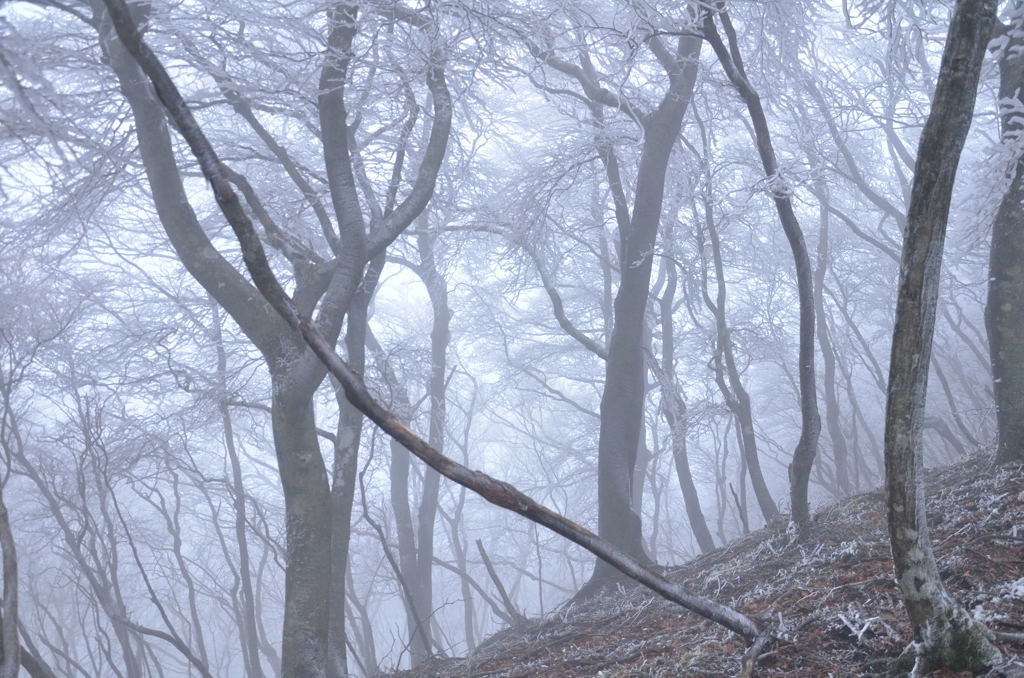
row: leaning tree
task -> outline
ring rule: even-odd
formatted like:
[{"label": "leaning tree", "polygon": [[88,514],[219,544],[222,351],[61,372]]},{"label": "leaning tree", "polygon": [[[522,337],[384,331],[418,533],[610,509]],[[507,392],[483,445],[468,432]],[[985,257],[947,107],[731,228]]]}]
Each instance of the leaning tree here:
[{"label": "leaning tree", "polygon": [[921,439],[944,241],[952,192],[959,160],[971,123],[983,58],[996,21],[996,0],[958,0],[953,12],[930,113],[921,134],[904,234],[886,406],[885,453],[888,523],[896,576],[914,631],[915,641],[904,654],[917,676],[937,669],[974,670],[993,665],[1000,657],[989,631],[952,597],[942,582],[930,540],[923,489]]}]

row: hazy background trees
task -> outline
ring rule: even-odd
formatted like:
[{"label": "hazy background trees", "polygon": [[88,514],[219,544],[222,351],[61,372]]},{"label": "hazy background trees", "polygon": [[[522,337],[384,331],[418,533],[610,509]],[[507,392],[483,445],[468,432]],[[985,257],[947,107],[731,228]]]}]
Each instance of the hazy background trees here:
[{"label": "hazy background trees", "polygon": [[[728,6],[746,82],[760,97],[778,168],[767,178],[746,107],[710,46],[699,51],[693,8],[670,3],[582,1],[567,3],[213,3],[137,5],[148,39],[189,99],[218,152],[248,180],[237,183],[291,292],[297,292],[384,402],[448,455],[509,481],[582,524],[598,526],[601,511],[624,523],[601,532],[662,564],[680,561],[790,512],[788,470],[807,420],[801,409],[800,320],[794,260],[771,198],[786,197],[807,239],[817,324],[815,389],[824,424],[809,482],[811,505],[874,487],[882,480],[882,422],[898,258],[917,143],[935,81],[951,3],[736,3]],[[589,580],[594,560],[575,547],[442,482],[363,420],[230,267],[239,255],[197,169],[178,138],[161,132],[164,114],[131,65],[120,61],[98,3],[37,1],[0,4],[0,231],[3,493],[17,547],[21,648],[60,675],[276,675],[282,671],[281,631],[286,601],[302,538],[310,550],[307,602],[330,622],[298,634],[320,639],[337,675],[418,662],[432,652],[461,653],[520,613],[548,613]],[[995,397],[1013,376],[992,385],[985,319],[989,227],[1009,224],[1019,172],[1003,184],[991,175],[993,163],[1019,160],[1012,119],[1019,6],[1003,10],[1005,44],[985,73],[953,200],[924,435],[927,461],[945,463],[996,441]],[[634,410],[601,400],[625,395],[612,375],[616,320],[627,317]],[[639,234],[651,154],[662,156],[660,211]],[[437,79],[443,71],[453,121],[442,163],[434,138],[444,103]],[[656,140],[650,116],[665,101],[683,120]],[[295,495],[285,460],[303,452],[312,469]],[[210,243],[221,259],[174,238],[173,229]],[[1000,303],[989,301],[988,337],[1003,317]],[[631,306],[622,292],[633,275],[643,292]],[[623,454],[599,493],[600,467]],[[300,494],[313,513],[288,519]],[[675,86],[694,90],[684,116]],[[298,402],[283,402],[299,373]],[[139,156],[148,129],[155,151]],[[610,432],[637,442],[604,444]],[[153,176],[156,150],[167,174]]]}]

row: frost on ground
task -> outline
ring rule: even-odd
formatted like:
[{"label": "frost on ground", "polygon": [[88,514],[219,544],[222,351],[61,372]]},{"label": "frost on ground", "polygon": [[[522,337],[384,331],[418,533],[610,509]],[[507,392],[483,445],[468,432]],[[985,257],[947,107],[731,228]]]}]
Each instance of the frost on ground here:
[{"label": "frost on ground", "polygon": [[[770,618],[784,639],[771,646],[759,662],[755,676],[866,676],[880,673],[912,640],[894,580],[886,531],[882,491],[855,496],[818,512],[810,539],[793,544],[782,528],[765,529],[668,571],[670,576],[688,587],[763,620]],[[739,638],[632,584],[565,607],[555,614],[495,634],[467,658],[436,660],[417,671],[395,674],[404,678],[464,678],[603,677],[735,676],[745,647]],[[1024,468],[1002,468],[992,472],[992,456],[980,455],[960,464],[927,473],[927,494],[933,541],[942,575],[951,592],[994,631],[1009,664],[992,672],[991,676],[1024,676]]]}]

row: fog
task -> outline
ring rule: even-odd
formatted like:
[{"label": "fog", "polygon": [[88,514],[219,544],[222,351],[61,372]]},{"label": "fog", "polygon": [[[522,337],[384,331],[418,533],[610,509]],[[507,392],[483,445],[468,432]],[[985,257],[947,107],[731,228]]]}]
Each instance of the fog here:
[{"label": "fog", "polygon": [[[586,544],[592,536],[639,565],[677,565],[765,526],[789,524],[798,536],[821,506],[885,484],[887,398],[900,260],[922,133],[936,88],[953,2],[661,2],[654,0],[145,2],[129,4],[153,62],[136,54],[111,1],[0,1],[0,406],[4,576],[3,645],[31,677],[365,676],[421,666],[430,656],[461,656],[522,617],[539,617],[623,575]],[[985,305],[1005,311],[1009,352],[1024,328],[1006,304],[991,305],[998,255],[1015,256],[1024,243],[992,239],[1019,211],[1021,10],[1007,2],[985,59],[950,205],[931,353],[916,370],[931,373],[918,448],[926,465],[945,465],[994,446],[1009,460],[1013,434],[998,427],[996,399],[1008,423],[1024,399],[992,388],[1024,388],[1024,360],[991,358]],[[577,538],[465,468],[423,462],[433,452],[509,485],[581,527]],[[309,346],[314,335],[344,360],[331,368]],[[386,431],[366,417],[375,405],[394,416]],[[165,69],[181,108],[155,78],[152,63]]]}]

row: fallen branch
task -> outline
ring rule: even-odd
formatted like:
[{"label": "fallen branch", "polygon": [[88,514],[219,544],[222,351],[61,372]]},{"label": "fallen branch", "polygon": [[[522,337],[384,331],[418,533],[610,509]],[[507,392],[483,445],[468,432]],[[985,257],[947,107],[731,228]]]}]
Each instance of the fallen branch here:
[{"label": "fallen branch", "polygon": [[742,613],[704,597],[690,593],[594,533],[535,501],[511,485],[478,471],[474,471],[450,459],[414,433],[372,396],[359,375],[348,366],[310,320],[302,316],[273,273],[256,230],[233,187],[231,170],[221,161],[162,64],[142,39],[124,0],[104,0],[118,37],[149,78],[168,115],[188,145],[212,189],[218,205],[238,239],[245,265],[259,291],[288,324],[299,331],[308,345],[342,386],[350,403],[412,453],[443,476],[475,492],[489,502],[528,518],[579,545],[643,585],[683,607],[723,626],[755,644],[764,633],[756,622]]},{"label": "fallen branch", "polygon": [[744,655],[742,660],[740,673],[738,674],[738,678],[751,678],[758,660],[762,655],[769,642],[773,639],[773,635],[769,631],[765,630],[756,637],[753,642]]}]

